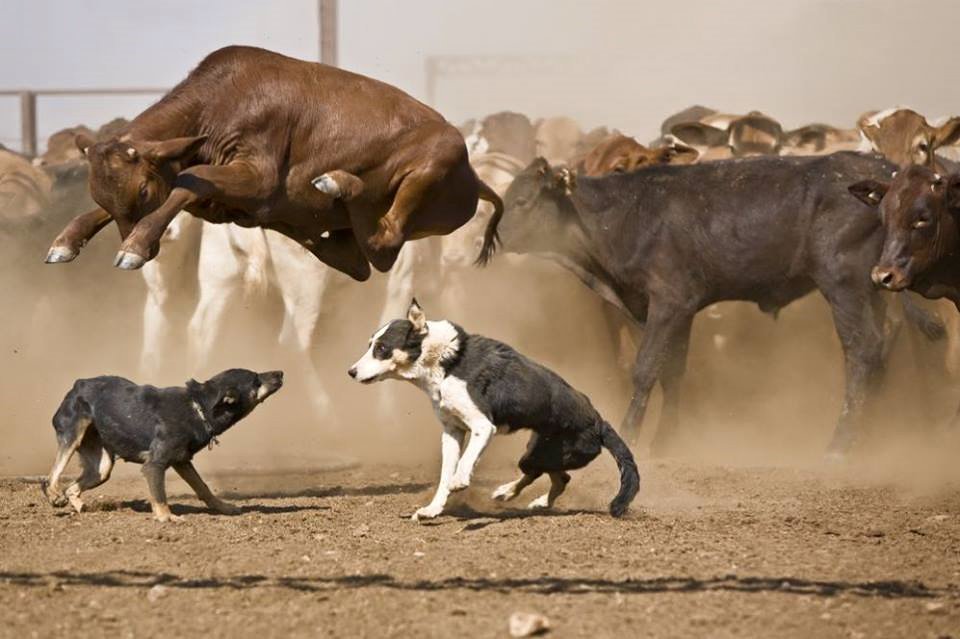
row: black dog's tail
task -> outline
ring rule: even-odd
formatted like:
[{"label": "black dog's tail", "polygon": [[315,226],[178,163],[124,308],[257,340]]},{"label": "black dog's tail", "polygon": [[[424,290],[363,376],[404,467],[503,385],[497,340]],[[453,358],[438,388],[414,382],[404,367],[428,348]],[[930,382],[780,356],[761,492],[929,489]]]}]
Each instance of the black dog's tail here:
[{"label": "black dog's tail", "polygon": [[601,445],[608,450],[615,459],[620,471],[620,490],[610,504],[609,509],[612,516],[619,517],[623,515],[639,490],[640,479],[638,469],[632,453],[624,441],[608,423],[604,421],[600,426]]}]

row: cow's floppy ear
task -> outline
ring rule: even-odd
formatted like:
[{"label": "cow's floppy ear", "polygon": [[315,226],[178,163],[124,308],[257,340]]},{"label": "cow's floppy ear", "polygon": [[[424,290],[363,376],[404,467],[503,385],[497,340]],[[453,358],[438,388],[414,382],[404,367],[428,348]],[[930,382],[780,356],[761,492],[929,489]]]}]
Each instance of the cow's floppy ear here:
[{"label": "cow's floppy ear", "polygon": [[885,195],[889,187],[887,185],[874,180],[863,180],[848,187],[849,192],[866,204],[870,206],[877,206]]},{"label": "cow's floppy ear", "polygon": [[934,147],[948,146],[956,144],[960,139],[960,117],[952,117],[937,128],[934,138]]},{"label": "cow's floppy ear", "polygon": [[79,133],[75,138],[75,143],[77,147],[81,152],[86,157],[90,148],[94,145],[95,141],[89,136],[83,133]]},{"label": "cow's floppy ear", "polygon": [[150,142],[145,153],[149,159],[156,161],[168,161],[187,162],[196,154],[207,139],[206,135],[175,138],[158,142]]},{"label": "cow's floppy ear", "polygon": [[426,332],[426,317],[421,307],[415,298],[413,298],[407,312],[407,318],[413,326],[414,330],[420,333]]}]

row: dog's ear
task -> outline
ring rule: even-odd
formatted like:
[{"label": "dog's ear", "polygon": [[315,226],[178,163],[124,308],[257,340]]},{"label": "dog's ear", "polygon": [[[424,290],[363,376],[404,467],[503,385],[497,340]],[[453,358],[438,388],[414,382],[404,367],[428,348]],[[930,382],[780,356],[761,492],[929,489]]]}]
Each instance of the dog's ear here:
[{"label": "dog's ear", "polygon": [[222,392],[219,398],[218,397],[217,405],[232,405],[238,401],[238,395],[236,391],[232,388],[228,388]]},{"label": "dog's ear", "polygon": [[413,298],[407,312],[407,318],[412,324],[415,331],[419,333],[423,333],[426,332],[426,317],[421,307],[415,298]]}]

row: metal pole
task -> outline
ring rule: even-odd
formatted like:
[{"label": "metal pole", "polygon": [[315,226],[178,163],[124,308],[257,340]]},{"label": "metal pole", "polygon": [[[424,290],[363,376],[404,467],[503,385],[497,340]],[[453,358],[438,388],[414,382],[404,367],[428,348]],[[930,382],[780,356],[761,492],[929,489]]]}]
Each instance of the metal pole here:
[{"label": "metal pole", "polygon": [[337,66],[338,38],[337,0],[319,0],[319,6],[320,63]]},{"label": "metal pole", "polygon": [[35,157],[38,152],[36,118],[37,118],[36,101],[36,93],[29,91],[20,91],[21,123],[21,150],[26,156]]}]

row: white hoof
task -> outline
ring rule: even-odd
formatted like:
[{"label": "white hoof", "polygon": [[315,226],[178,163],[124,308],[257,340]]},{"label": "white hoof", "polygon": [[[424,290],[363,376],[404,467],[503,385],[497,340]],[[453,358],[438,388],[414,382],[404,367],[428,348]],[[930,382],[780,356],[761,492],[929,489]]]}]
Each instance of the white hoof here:
[{"label": "white hoof", "polygon": [[437,507],[428,506],[418,509],[411,517],[411,521],[417,522],[423,519],[433,519],[440,515],[442,511],[442,507]]},{"label": "white hoof", "polygon": [[137,254],[125,251],[119,251],[114,261],[114,266],[123,270],[135,270],[140,268],[145,264],[146,260]]},{"label": "white hoof", "polygon": [[334,198],[339,198],[342,194],[341,188],[337,182],[327,174],[324,174],[313,179],[311,183],[317,190]]},{"label": "white hoof", "polygon": [[515,490],[515,486],[513,482],[502,485],[494,490],[491,495],[492,499],[499,501],[509,501],[513,499],[517,496],[517,491]]},{"label": "white hoof", "polygon": [[65,247],[53,247],[49,250],[44,262],[50,264],[71,262],[78,256],[77,252]]}]

